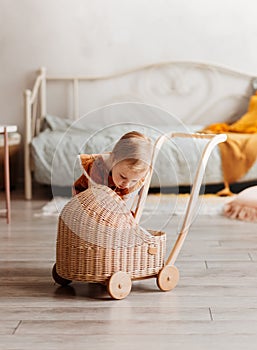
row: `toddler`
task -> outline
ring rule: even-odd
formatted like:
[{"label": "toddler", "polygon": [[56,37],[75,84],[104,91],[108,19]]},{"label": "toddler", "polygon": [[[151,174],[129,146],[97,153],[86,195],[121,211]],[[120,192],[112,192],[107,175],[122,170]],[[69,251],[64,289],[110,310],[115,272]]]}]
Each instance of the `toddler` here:
[{"label": "toddler", "polygon": [[[151,141],[148,137],[136,131],[132,131],[127,133],[120,138],[110,153],[98,154],[91,155],[83,154],[79,155],[81,165],[84,169],[96,183],[106,185],[116,192],[122,199],[126,200],[132,196],[137,194],[144,183],[145,178],[149,170],[153,149]],[[83,174],[75,182],[73,192],[76,194],[88,189],[88,178]]]}]

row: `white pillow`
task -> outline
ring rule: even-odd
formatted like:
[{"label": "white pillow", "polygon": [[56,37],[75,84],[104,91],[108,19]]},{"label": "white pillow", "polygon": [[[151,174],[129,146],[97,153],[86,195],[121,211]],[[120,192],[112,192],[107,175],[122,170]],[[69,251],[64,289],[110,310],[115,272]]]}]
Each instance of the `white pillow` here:
[{"label": "white pillow", "polygon": [[65,131],[70,127],[71,127],[74,122],[72,119],[66,118],[61,118],[57,116],[51,115],[47,114],[49,115],[46,115],[45,120],[47,124],[48,127],[53,131],[59,130],[60,131]]}]

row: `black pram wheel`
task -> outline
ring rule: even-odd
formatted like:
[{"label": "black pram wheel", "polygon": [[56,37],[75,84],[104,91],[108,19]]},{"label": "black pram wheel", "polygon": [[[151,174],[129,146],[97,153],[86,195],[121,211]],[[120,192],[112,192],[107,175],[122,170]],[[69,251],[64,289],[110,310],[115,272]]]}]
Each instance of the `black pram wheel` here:
[{"label": "black pram wheel", "polygon": [[55,263],[52,269],[52,276],[55,282],[62,286],[66,286],[72,282],[73,281],[64,278],[58,275],[58,274],[56,270],[56,265]]}]

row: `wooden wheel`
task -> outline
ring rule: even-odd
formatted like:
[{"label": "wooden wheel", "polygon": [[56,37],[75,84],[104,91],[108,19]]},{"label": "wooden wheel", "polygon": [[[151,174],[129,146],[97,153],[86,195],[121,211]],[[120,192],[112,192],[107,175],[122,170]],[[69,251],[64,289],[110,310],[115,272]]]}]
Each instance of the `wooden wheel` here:
[{"label": "wooden wheel", "polygon": [[122,299],[124,298],[130,293],[132,285],[131,279],[127,273],[120,271],[115,273],[110,277],[110,278],[107,285],[107,290],[111,297],[115,299]]},{"label": "wooden wheel", "polygon": [[165,266],[159,273],[157,277],[157,284],[160,290],[165,291],[169,291],[175,288],[179,280],[179,272],[177,268],[173,265],[174,266]]},{"label": "wooden wheel", "polygon": [[71,283],[73,281],[64,278],[59,275],[58,274],[56,270],[56,265],[55,263],[52,269],[52,276],[55,282],[62,286],[65,286]]}]

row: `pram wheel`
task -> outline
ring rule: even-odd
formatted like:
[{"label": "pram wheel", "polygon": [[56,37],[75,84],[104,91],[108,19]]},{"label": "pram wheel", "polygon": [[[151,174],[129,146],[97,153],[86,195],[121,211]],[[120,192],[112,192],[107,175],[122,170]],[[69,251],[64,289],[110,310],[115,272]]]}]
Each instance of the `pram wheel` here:
[{"label": "pram wheel", "polygon": [[65,286],[71,283],[73,281],[64,278],[58,275],[57,271],[56,270],[56,265],[55,263],[52,269],[52,276],[55,282],[62,286]]},{"label": "pram wheel", "polygon": [[179,272],[177,268],[173,265],[174,266],[166,266],[161,270],[160,271],[157,277],[157,284],[160,290],[165,291],[169,291],[175,288],[179,280]]},{"label": "pram wheel", "polygon": [[111,297],[115,299],[122,299],[124,298],[130,293],[132,285],[131,279],[127,273],[120,271],[115,273],[110,277],[110,278],[107,285],[107,290]]}]

